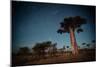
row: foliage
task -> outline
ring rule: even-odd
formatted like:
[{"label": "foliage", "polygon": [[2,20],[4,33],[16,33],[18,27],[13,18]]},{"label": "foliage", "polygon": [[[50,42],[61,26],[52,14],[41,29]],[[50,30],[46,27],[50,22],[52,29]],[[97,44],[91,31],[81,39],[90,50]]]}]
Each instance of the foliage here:
[{"label": "foliage", "polygon": [[79,32],[83,32],[83,29],[81,29],[81,25],[84,24],[86,24],[86,19],[83,18],[79,16],[74,16],[76,17],[68,17],[64,18],[63,22],[60,23],[60,28],[61,26],[60,30],[59,28],[57,32],[61,34],[63,33],[67,33],[65,32],[69,33],[69,27],[73,28],[74,31],[77,27],[78,29],[77,30],[78,34]]},{"label": "foliage", "polygon": [[45,50],[51,46],[51,41],[47,41],[47,42],[38,43],[32,48],[35,53],[35,54],[40,55],[44,55],[45,54]]},{"label": "foliage", "polygon": [[21,47],[18,52],[19,55],[26,55],[30,53],[30,49],[27,47]]}]

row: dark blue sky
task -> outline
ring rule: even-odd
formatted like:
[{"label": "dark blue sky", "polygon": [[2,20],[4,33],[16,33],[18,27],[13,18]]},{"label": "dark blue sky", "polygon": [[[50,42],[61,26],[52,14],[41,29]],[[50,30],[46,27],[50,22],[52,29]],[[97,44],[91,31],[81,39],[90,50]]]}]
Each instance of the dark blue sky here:
[{"label": "dark blue sky", "polygon": [[30,48],[31,48],[36,44],[34,43],[40,42],[47,41],[49,40],[53,42],[53,43],[57,43],[57,47],[60,48],[64,46],[64,45],[67,46],[67,45],[70,46],[70,38],[68,33],[65,33],[61,35],[57,33],[57,31],[60,27],[60,22],[63,21],[64,17],[68,17],[72,16],[72,17],[76,16],[80,16],[84,18],[86,18],[87,22],[88,23],[82,26],[82,27],[84,30],[84,32],[79,33],[79,34],[75,32],[76,38],[78,45],[80,45],[82,48],[81,44],[84,42],[87,43],[91,43],[91,40],[95,40],[95,7],[93,6],[87,6],[73,5],[57,4],[38,3],[24,2],[12,2],[12,45],[13,51],[16,51],[20,48],[18,47],[22,47],[26,46]]}]

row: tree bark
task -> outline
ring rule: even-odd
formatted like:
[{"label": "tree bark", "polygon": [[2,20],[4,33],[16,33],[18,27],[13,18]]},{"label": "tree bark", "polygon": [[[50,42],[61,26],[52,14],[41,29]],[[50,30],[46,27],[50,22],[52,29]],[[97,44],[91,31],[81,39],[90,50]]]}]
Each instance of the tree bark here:
[{"label": "tree bark", "polygon": [[78,53],[78,48],[75,37],[74,30],[72,27],[69,27],[70,34],[70,38],[72,50],[72,54],[77,55]]}]

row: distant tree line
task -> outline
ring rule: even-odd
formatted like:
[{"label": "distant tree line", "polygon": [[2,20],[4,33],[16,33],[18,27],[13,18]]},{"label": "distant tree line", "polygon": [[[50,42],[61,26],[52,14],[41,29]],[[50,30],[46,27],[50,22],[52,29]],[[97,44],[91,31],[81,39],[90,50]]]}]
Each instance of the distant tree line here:
[{"label": "distant tree line", "polygon": [[17,55],[29,55],[30,54],[44,57],[46,53],[47,54],[54,55],[57,51],[57,46],[56,48],[57,44],[58,43],[53,43],[50,41],[45,41],[47,42],[37,43],[32,47],[32,53],[31,50],[27,47],[23,47],[19,48],[19,52],[18,50]]},{"label": "distant tree line", "polygon": [[[62,53],[62,55],[67,52],[69,51],[65,49],[69,49],[71,47],[69,46],[63,46],[62,48],[58,49],[57,47],[57,43],[53,43],[50,41],[44,41],[46,42],[37,43],[31,48],[32,50],[31,52],[30,48],[26,47],[23,47],[19,48],[19,52],[18,50],[17,55],[26,56],[30,55],[34,57],[35,58],[45,58],[50,56],[54,57],[52,56],[57,56],[59,53],[61,55]],[[95,40],[93,40],[92,39],[91,44],[82,43],[83,48],[85,46],[87,48],[89,48],[92,43],[94,49],[95,47]],[[79,49],[82,47],[78,46]],[[71,52],[71,51],[70,50],[70,52]],[[13,54],[14,54],[14,53],[13,52]]]}]

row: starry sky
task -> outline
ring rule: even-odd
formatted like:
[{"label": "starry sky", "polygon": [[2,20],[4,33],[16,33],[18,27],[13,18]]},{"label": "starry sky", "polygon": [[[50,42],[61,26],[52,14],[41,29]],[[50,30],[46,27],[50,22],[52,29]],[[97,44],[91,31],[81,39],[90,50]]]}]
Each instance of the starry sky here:
[{"label": "starry sky", "polygon": [[70,38],[69,33],[66,33],[62,34],[62,35],[57,33],[57,31],[60,27],[60,22],[62,22],[64,18],[65,17],[69,17],[80,16],[86,19],[88,23],[81,26],[84,31],[84,32],[79,33],[79,35],[76,31],[75,34],[77,43],[82,49],[82,43],[91,43],[92,40],[95,40],[96,36],[95,35],[95,6],[88,6],[78,5],[62,4],[54,4],[46,3],[30,2],[25,2],[13,1],[12,4],[12,49],[15,53],[21,47],[29,47],[31,49],[37,42],[52,41],[52,43],[57,43],[57,47],[60,48],[61,48],[65,45],[66,46],[70,46]]}]

